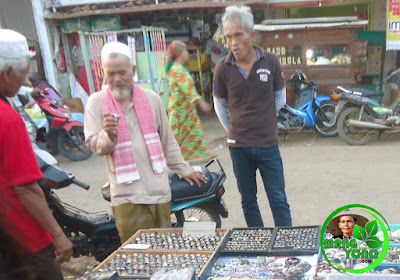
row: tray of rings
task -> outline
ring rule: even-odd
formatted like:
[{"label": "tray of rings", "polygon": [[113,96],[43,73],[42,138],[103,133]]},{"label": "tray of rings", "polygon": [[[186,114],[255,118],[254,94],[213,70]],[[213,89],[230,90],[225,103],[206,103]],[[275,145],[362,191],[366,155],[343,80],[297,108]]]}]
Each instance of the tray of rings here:
[{"label": "tray of rings", "polygon": [[228,234],[224,242],[221,244],[219,252],[222,254],[237,255],[247,254],[254,255],[261,254],[265,255],[268,251],[270,246],[270,241],[272,240],[274,228],[233,228]]},{"label": "tray of rings", "polygon": [[319,249],[320,241],[320,234],[321,226],[299,226],[297,227],[279,227],[275,228],[273,236],[269,250],[269,255],[279,256],[298,255],[310,255],[317,254]]},{"label": "tray of rings", "polygon": [[213,235],[199,236],[183,235],[183,229],[147,229],[145,230],[140,230],[136,233],[121,246],[121,249],[141,249],[145,251],[157,251],[162,252],[167,251],[180,252],[195,251],[199,252],[208,251],[214,252],[218,249],[228,232],[226,229],[217,229]]},{"label": "tray of rings", "polygon": [[160,268],[194,268],[197,276],[200,276],[204,269],[215,253],[216,252],[210,252],[194,253],[190,252],[184,253],[160,252],[145,252],[134,250],[125,250],[123,251],[117,250],[95,268],[94,271],[105,272],[109,272],[116,271],[122,279],[149,279],[156,270]]},{"label": "tray of rings", "polygon": [[201,275],[200,280],[215,280],[238,279],[245,279],[249,280],[262,279],[272,279],[279,280],[296,279],[309,280],[314,279],[318,255],[317,254],[309,256],[284,256],[246,255],[222,255],[217,253],[208,264]]}]

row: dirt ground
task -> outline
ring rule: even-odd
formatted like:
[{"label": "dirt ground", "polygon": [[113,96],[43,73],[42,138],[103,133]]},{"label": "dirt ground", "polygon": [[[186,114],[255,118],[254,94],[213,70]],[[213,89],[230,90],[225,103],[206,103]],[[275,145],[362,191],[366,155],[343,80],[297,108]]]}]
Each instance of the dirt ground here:
[{"label": "dirt ground", "polygon": [[[399,173],[400,163],[399,134],[383,135],[378,141],[376,136],[363,146],[350,146],[338,137],[324,138],[317,135],[312,131],[307,131],[288,135],[284,139],[281,135],[279,145],[284,164],[287,197],[291,208],[293,225],[322,225],[331,212],[342,206],[355,203],[367,205],[374,208],[382,214],[389,224],[400,224],[400,215],[398,199],[400,187]],[[100,189],[103,183],[107,181],[107,177],[103,158],[94,155],[89,159],[82,162],[71,162],[60,156],[57,157],[61,168],[72,173],[79,179],[91,185],[91,189],[87,191],[75,186],[57,191],[62,200],[87,211],[92,212],[109,209],[108,203],[101,198]],[[228,150],[225,143],[226,134],[215,115],[202,117],[205,134],[205,140],[209,147],[219,152],[219,159],[227,174],[224,199],[229,210],[229,217],[222,221],[222,228],[242,227],[246,226],[240,203],[240,195],[237,189],[236,183]],[[274,226],[271,213],[260,176],[258,174],[259,192],[258,200],[265,226]],[[74,259],[69,265],[74,268],[81,271],[87,266],[94,265],[93,258]]]}]

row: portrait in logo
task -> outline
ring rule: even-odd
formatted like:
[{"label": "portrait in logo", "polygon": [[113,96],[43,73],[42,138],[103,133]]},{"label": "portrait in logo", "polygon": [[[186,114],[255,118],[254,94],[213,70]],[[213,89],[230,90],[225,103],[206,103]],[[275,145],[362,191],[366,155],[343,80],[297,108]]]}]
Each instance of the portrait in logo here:
[{"label": "portrait in logo", "polygon": [[381,214],[374,209],[368,206],[359,204],[347,205],[336,210],[326,219],[321,232],[321,250],[324,259],[320,263],[331,266],[340,272],[347,273],[360,273],[367,272],[377,267],[383,260],[388,250],[389,239],[388,232],[389,227],[386,221]]},{"label": "portrait in logo", "polygon": [[356,225],[364,228],[368,221],[366,217],[356,213],[350,209],[345,209],[332,219],[329,223],[327,227],[327,236],[335,239],[339,238],[342,239],[346,238],[347,239],[353,239],[354,237],[353,232]]}]

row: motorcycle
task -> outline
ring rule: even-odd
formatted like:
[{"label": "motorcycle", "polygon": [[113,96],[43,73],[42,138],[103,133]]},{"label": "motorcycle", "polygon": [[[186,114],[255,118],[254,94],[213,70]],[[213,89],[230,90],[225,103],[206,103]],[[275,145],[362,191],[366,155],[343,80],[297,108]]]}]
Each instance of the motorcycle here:
[{"label": "motorcycle", "polygon": [[278,111],[278,130],[284,133],[294,130],[300,130],[305,127],[312,128],[319,134],[326,137],[332,137],[337,135],[337,128],[335,116],[335,112],[336,104],[330,100],[328,96],[317,95],[316,85],[311,82],[306,82],[307,77],[300,70],[296,70],[288,82],[293,85],[294,92],[299,96],[292,107],[286,104]]},{"label": "motorcycle", "polygon": [[[104,211],[93,213],[89,213],[83,210],[61,201],[57,195],[55,190],[67,187],[73,184],[77,185],[87,190],[90,188],[87,184],[80,182],[71,175],[59,169],[57,165],[57,161],[47,152],[39,149],[34,149],[35,153],[44,177],[38,182],[43,190],[50,209],[53,215],[73,244],[74,248],[73,256],[78,257],[81,255],[90,255],[94,256],[96,260],[101,261],[120,246],[120,241],[113,215],[108,211]],[[172,192],[171,213],[174,213],[173,225],[181,227],[184,222],[197,222],[206,220],[216,222],[217,227],[221,227],[221,217],[225,218],[228,217],[228,211],[225,206],[221,197],[225,191],[223,186],[226,176],[218,160],[214,160],[202,167],[208,179],[207,183],[202,183],[201,188],[195,186],[191,186],[184,181],[179,179],[175,173],[170,172],[171,188]],[[215,163],[220,171],[210,171],[210,165]]]},{"label": "motorcycle", "polygon": [[[348,89],[338,86],[331,96],[331,100],[339,101],[336,110],[336,114],[339,136],[347,143],[351,145],[362,145],[367,143],[373,133],[378,132],[379,136],[384,133],[393,133],[400,132],[400,97],[395,100],[389,107],[384,107],[381,103],[383,96],[383,92],[364,89],[360,88],[352,89]],[[385,83],[395,83],[400,87],[400,69],[398,69],[383,80],[380,84]]]},{"label": "motorcycle", "polygon": [[57,154],[59,152],[68,159],[75,161],[85,160],[91,156],[92,152],[86,145],[84,140],[83,121],[82,119],[78,120],[73,117],[66,106],[63,105],[60,99],[51,99],[50,96],[54,96],[56,93],[52,88],[40,89],[42,91],[39,96],[34,96],[34,98],[44,114],[45,114],[49,124],[49,129],[47,133],[45,128],[37,129],[37,134],[36,141],[39,146],[53,154]]},{"label": "motorcycle", "polygon": [[[208,221],[215,222],[217,228],[221,228],[221,218],[228,218],[228,210],[222,198],[225,191],[223,184],[226,179],[226,175],[220,163],[217,159],[213,159],[204,166],[200,167],[207,177],[207,183],[200,182],[202,187],[198,188],[197,185],[191,186],[185,181],[179,178],[177,174],[169,170],[169,176],[172,194],[171,211],[174,215],[172,218],[172,224],[176,227],[183,227],[184,222],[195,222]],[[213,171],[212,167],[217,169]]]},{"label": "motorcycle", "polygon": [[50,210],[57,221],[73,244],[73,257],[78,257],[82,255],[90,255],[94,256],[96,260],[101,261],[120,246],[120,239],[116,228],[115,221],[111,213],[107,211],[102,211],[93,213],[89,213],[83,210],[61,201],[54,190],[65,188],[74,184],[88,190],[90,186],[77,180],[74,176],[63,171],[58,168],[56,160],[47,152],[39,149],[35,149],[35,154],[44,177],[38,182],[43,191]]}]

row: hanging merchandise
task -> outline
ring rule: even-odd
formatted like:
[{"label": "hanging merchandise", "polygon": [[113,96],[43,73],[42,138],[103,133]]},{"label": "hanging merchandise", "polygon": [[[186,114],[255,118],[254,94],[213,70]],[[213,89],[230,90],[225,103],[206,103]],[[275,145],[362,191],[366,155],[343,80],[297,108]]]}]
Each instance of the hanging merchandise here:
[{"label": "hanging merchandise", "polygon": [[65,72],[66,70],[66,65],[64,52],[62,46],[60,46],[58,51],[55,56],[55,62],[58,70]]},{"label": "hanging merchandise", "polygon": [[54,47],[54,52],[53,59],[56,65],[57,69],[63,72],[67,71],[66,70],[66,65],[65,58],[61,42],[60,38],[60,34],[57,28],[53,26],[52,31],[53,35],[54,35],[53,39]]},{"label": "hanging merchandise", "polygon": [[128,45],[132,52],[133,61],[137,66],[134,81],[143,88],[151,89],[160,95],[166,105],[168,101],[168,83],[165,77],[165,70],[164,57],[166,48],[165,35],[165,29],[161,28],[147,27],[141,27],[143,28],[113,31],[95,32],[79,32],[81,48],[84,64],[82,71],[86,72],[88,92],[93,93],[98,91],[102,88],[104,77],[103,70],[101,64],[101,50],[104,44],[108,42],[120,41]]},{"label": "hanging merchandise", "polygon": [[101,35],[89,35],[88,37],[90,49],[90,63],[92,71],[93,81],[95,91],[97,91],[101,90],[103,82],[103,77],[104,77],[102,68],[101,57],[101,50],[104,44],[103,43],[103,39]]},{"label": "hanging merchandise", "polygon": [[107,32],[106,37],[107,35],[107,43],[110,42],[114,42],[118,41],[118,39],[117,32]]},{"label": "hanging merchandise", "polygon": [[69,49],[71,53],[70,54],[73,72],[74,75],[76,79],[86,92],[90,92],[89,84],[88,82],[88,78],[86,74],[86,70],[85,66],[84,57],[80,40],[79,35],[78,33],[69,33],[71,34],[67,34]]}]

